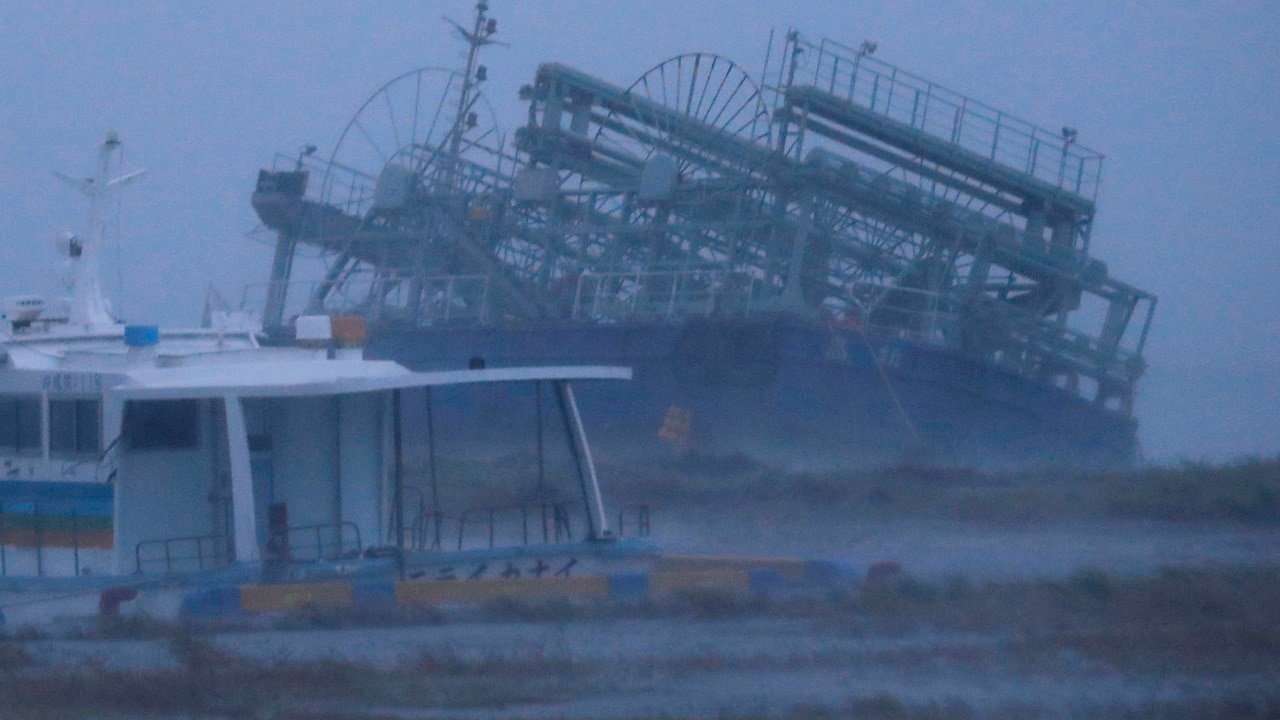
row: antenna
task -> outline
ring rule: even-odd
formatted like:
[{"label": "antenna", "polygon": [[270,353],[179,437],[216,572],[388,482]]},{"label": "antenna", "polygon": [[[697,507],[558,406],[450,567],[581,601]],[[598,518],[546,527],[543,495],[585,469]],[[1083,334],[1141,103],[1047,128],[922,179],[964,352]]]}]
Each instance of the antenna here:
[{"label": "antenna", "polygon": [[475,86],[487,80],[487,66],[477,65],[480,49],[486,45],[495,44],[507,45],[491,39],[497,31],[497,20],[486,15],[489,8],[487,0],[480,0],[476,5],[476,12],[473,29],[469,31],[448,17],[444,20],[452,25],[468,46],[468,50],[460,98],[456,115],[450,134],[448,155],[447,178],[451,186],[457,169],[463,134],[476,125],[476,115],[472,110],[477,98],[471,96]]},{"label": "antenna", "polygon": [[74,266],[74,289],[70,314],[70,325],[90,332],[105,331],[117,325],[103,296],[98,271],[98,254],[104,242],[106,221],[105,215],[114,193],[121,187],[143,175],[146,170],[139,170],[111,179],[113,157],[117,154],[121,144],[116,132],[110,131],[99,150],[96,176],[81,179],[55,172],[56,176],[76,188],[90,200],[90,234],[88,239],[69,243],[69,254]]}]

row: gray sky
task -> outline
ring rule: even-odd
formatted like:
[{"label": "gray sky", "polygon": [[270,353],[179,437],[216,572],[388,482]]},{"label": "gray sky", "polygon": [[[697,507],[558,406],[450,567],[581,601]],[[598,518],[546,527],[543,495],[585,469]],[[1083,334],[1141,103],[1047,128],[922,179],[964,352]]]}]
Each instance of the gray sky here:
[{"label": "gray sky", "polygon": [[[1107,154],[1092,247],[1114,275],[1160,296],[1137,406],[1146,454],[1160,461],[1280,454],[1280,192],[1280,5],[1272,3],[1115,3],[747,1],[575,2],[491,1],[501,38],[512,46],[488,50],[489,95],[508,134],[524,121],[515,89],[531,80],[538,61],[562,61],[623,86],[669,56],[697,49],[726,55],[758,77],[769,32],[794,27],[813,40],[825,36],[855,46],[864,39],[879,40],[877,57],[1049,128],[1077,126],[1081,143]],[[237,298],[242,286],[265,280],[270,256],[267,236],[247,238],[257,221],[248,202],[257,169],[309,142],[326,153],[362,102],[388,79],[419,66],[457,67],[462,53],[440,16],[467,21],[474,3],[389,0],[378,2],[67,2],[7,0],[0,7],[0,242],[0,295],[52,291],[52,240],[62,229],[85,230],[83,201],[50,173],[91,173],[94,151],[109,128],[121,133],[129,166],[148,168],[147,178],[127,191],[120,221],[124,313],[129,320],[188,325],[196,320],[207,282]],[[117,295],[116,249],[109,249],[106,285]]]}]

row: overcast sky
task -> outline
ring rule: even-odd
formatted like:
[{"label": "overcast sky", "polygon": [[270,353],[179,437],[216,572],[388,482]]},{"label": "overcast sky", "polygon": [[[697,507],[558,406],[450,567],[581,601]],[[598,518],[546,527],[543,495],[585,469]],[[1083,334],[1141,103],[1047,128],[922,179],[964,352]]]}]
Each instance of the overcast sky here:
[{"label": "overcast sky", "polygon": [[[1215,460],[1280,453],[1280,126],[1280,3],[1116,3],[743,1],[547,2],[493,0],[491,11],[509,48],[490,48],[488,94],[507,133],[524,121],[515,89],[531,80],[538,62],[561,61],[623,86],[669,56],[698,49],[726,55],[758,77],[770,31],[794,27],[810,38],[828,37],[855,46],[866,38],[879,41],[878,57],[1049,128],[1075,126],[1081,143],[1107,154],[1092,247],[1115,276],[1160,295],[1137,407],[1145,453],[1156,461]],[[467,23],[474,3],[458,1],[305,2],[69,2],[6,0],[0,6],[0,271],[0,295],[51,291],[52,240],[62,229],[85,231],[84,203],[51,173],[90,174],[96,147],[111,128],[125,141],[127,165],[148,169],[146,179],[128,189],[120,218],[120,248],[108,250],[107,288],[120,297],[128,320],[194,324],[208,282],[230,296],[266,277],[270,256],[269,235],[249,236],[258,223],[248,201],[258,168],[311,142],[327,153],[354,112],[384,82],[413,67],[459,65],[462,53],[441,15]],[[116,254],[127,268],[117,282]]]}]

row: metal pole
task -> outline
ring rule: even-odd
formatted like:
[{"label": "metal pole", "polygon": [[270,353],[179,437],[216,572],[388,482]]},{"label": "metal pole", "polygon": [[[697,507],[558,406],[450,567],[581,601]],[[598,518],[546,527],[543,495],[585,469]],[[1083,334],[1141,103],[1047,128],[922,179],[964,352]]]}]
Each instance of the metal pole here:
[{"label": "metal pole", "polygon": [[37,575],[43,578],[43,523],[39,504],[34,504],[34,531],[36,549]]},{"label": "metal pole", "polygon": [[75,508],[73,508],[71,517],[72,523],[72,538],[73,560],[74,572],[76,576],[80,576],[79,547],[79,527],[78,514]]},{"label": "metal pole", "polygon": [[537,464],[538,478],[537,494],[542,524],[543,543],[547,543],[549,539],[545,487],[545,464],[543,414],[543,381],[535,381],[535,395],[537,442]]},{"label": "metal pole", "polygon": [[406,577],[404,551],[403,485],[402,456],[402,427],[401,404],[401,389],[395,388],[392,395],[393,407],[393,442],[394,446],[393,471],[393,525],[396,536],[396,564],[398,577],[403,582]]},{"label": "metal pole", "polygon": [[575,465],[581,488],[588,526],[588,539],[594,539],[596,534],[586,477],[584,472],[582,460],[573,429],[573,425],[569,412],[564,391],[565,385],[563,381],[556,381],[555,385],[558,404],[565,429],[569,449]]},{"label": "metal pole", "polygon": [[435,452],[434,421],[432,395],[432,388],[427,386],[426,391],[427,425],[429,472],[432,508],[432,519],[434,520],[433,547],[439,549],[441,545],[440,508],[438,494],[438,484]]},{"label": "metal pole", "polygon": [[[562,410],[565,414],[566,424],[571,433],[571,443],[575,448],[575,459],[577,463],[589,520],[589,539],[599,539],[610,536],[598,480],[589,446],[571,386],[566,382],[557,382],[560,392]],[[581,457],[579,457],[577,448],[580,444]],[[571,418],[572,426],[568,425]]]}]

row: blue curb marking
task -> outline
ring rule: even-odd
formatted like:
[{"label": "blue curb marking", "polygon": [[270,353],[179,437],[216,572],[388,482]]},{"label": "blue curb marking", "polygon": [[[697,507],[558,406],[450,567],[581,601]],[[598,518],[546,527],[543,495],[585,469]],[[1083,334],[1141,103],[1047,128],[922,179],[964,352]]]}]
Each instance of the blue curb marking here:
[{"label": "blue curb marking", "polygon": [[238,586],[215,588],[193,592],[184,597],[179,611],[179,617],[204,618],[229,617],[243,615],[243,609],[241,601],[241,592]]}]

